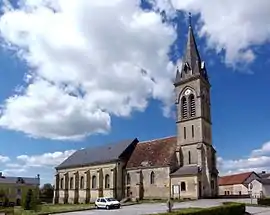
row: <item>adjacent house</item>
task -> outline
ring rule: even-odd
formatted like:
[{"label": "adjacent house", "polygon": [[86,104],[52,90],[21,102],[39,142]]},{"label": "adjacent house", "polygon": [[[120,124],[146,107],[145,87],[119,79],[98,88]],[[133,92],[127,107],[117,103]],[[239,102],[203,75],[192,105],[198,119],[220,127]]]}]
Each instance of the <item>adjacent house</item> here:
[{"label": "adjacent house", "polygon": [[266,197],[270,197],[270,173],[267,173],[264,171],[258,174],[260,177],[261,178],[260,181],[262,185],[262,195]]},{"label": "adjacent house", "polygon": [[222,196],[247,196],[252,195],[253,198],[258,198],[262,196],[270,196],[270,174],[266,174],[265,172],[258,174],[254,172],[244,172],[246,173],[242,173],[230,175],[219,177],[218,184],[219,182],[219,195]]},{"label": "adjacent house", "polygon": [[39,189],[40,181],[40,177],[38,174],[37,177],[32,178],[28,177],[13,177],[5,176],[0,173],[0,190],[4,192],[8,199],[10,203],[14,203],[16,205],[21,205],[21,201],[23,196],[25,196],[26,192],[30,189],[34,190],[38,190]]},{"label": "adjacent house", "polygon": [[216,166],[216,152],[212,144],[212,128],[211,117],[210,84],[205,64],[200,57],[193,32],[191,24],[188,30],[188,37],[185,54],[182,63],[177,65],[176,72],[176,77],[174,83],[175,90],[176,120],[176,135],[169,137],[158,138],[153,140],[140,141],[135,137],[129,140],[121,141],[117,143],[108,144],[95,148],[88,148],[77,151],[68,158],[61,164],[56,167],[54,199],[54,203],[86,203],[95,201],[97,197],[107,196],[119,199],[128,198],[134,199],[157,198],[191,198],[195,199],[200,198],[217,196],[218,192],[218,172]]}]

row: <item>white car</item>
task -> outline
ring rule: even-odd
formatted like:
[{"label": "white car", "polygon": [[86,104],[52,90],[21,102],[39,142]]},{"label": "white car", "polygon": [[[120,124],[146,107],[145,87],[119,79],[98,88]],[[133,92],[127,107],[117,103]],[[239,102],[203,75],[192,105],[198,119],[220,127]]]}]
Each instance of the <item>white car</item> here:
[{"label": "white car", "polygon": [[120,206],[120,202],[113,198],[109,198],[103,197],[102,198],[98,198],[95,202],[95,206],[97,209],[102,208],[106,209],[108,210],[112,208],[116,208],[119,209],[121,205]]}]

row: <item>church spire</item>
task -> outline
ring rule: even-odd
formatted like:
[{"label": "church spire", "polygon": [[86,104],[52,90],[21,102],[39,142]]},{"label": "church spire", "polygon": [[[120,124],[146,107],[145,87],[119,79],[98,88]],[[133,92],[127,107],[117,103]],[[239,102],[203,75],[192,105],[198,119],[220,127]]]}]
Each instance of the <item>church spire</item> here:
[{"label": "church spire", "polygon": [[177,67],[177,71],[175,83],[176,84],[181,81],[185,79],[187,79],[193,76],[202,75],[208,82],[208,79],[206,71],[204,66],[204,62],[201,61],[200,55],[197,46],[195,38],[193,31],[191,20],[191,13],[189,13],[189,19],[188,36],[187,40],[185,53],[182,62],[182,67],[180,72],[179,70],[181,69]]}]

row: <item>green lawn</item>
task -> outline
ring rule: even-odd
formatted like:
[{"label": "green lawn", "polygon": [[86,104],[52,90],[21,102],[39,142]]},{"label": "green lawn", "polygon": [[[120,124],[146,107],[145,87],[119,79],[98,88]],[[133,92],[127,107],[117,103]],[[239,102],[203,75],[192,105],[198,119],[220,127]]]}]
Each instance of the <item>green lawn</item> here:
[{"label": "green lawn", "polygon": [[24,210],[20,207],[15,207],[15,211],[14,209],[16,215],[34,215],[50,213],[63,212],[69,212],[73,211],[84,210],[93,208],[93,204],[76,204],[72,205],[72,204],[59,205],[47,204],[48,205],[43,205],[39,206],[39,210],[37,211],[26,211]]}]

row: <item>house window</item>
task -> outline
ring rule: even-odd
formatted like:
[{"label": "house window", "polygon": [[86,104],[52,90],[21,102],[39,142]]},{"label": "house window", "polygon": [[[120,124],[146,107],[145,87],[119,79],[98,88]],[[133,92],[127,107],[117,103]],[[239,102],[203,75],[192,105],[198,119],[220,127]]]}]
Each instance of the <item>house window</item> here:
[{"label": "house window", "polygon": [[194,125],[192,125],[192,138],[194,138]]},{"label": "house window", "polygon": [[85,177],[81,176],[80,181],[80,189],[84,189],[84,178]]},{"label": "house window", "polygon": [[186,97],[182,97],[181,102],[181,109],[182,113],[181,114],[183,119],[186,118],[187,118],[188,111],[187,110],[187,101]]},{"label": "house window", "polygon": [[70,189],[74,189],[73,188],[74,181],[72,176],[70,179]]},{"label": "house window", "polygon": [[188,164],[191,164],[191,153],[192,152],[188,151]]},{"label": "house window", "polygon": [[63,189],[63,183],[64,179],[62,178],[61,177],[60,184],[60,189]]},{"label": "house window", "polygon": [[155,182],[155,176],[154,172],[151,172],[150,177],[150,184],[154,184]]},{"label": "house window", "polygon": [[17,189],[17,195],[21,195],[21,189]]},{"label": "house window", "polygon": [[107,174],[106,173],[105,180],[105,188],[110,188],[110,176]]},{"label": "house window", "polygon": [[186,139],[186,127],[184,127],[184,139]]},{"label": "house window", "polygon": [[189,97],[189,113],[191,117],[194,117],[196,114],[196,110],[195,99],[193,94],[192,93]]},{"label": "house window", "polygon": [[127,172],[126,181],[127,185],[130,185],[131,181],[129,172],[128,174]]},{"label": "house window", "polygon": [[181,191],[186,191],[186,183],[185,182],[181,182]]},{"label": "house window", "polygon": [[242,195],[241,191],[239,191],[239,195]]},{"label": "house window", "polygon": [[94,188],[95,189],[97,185],[96,183],[97,183],[96,179],[97,181],[96,176],[92,176],[92,188]]}]

